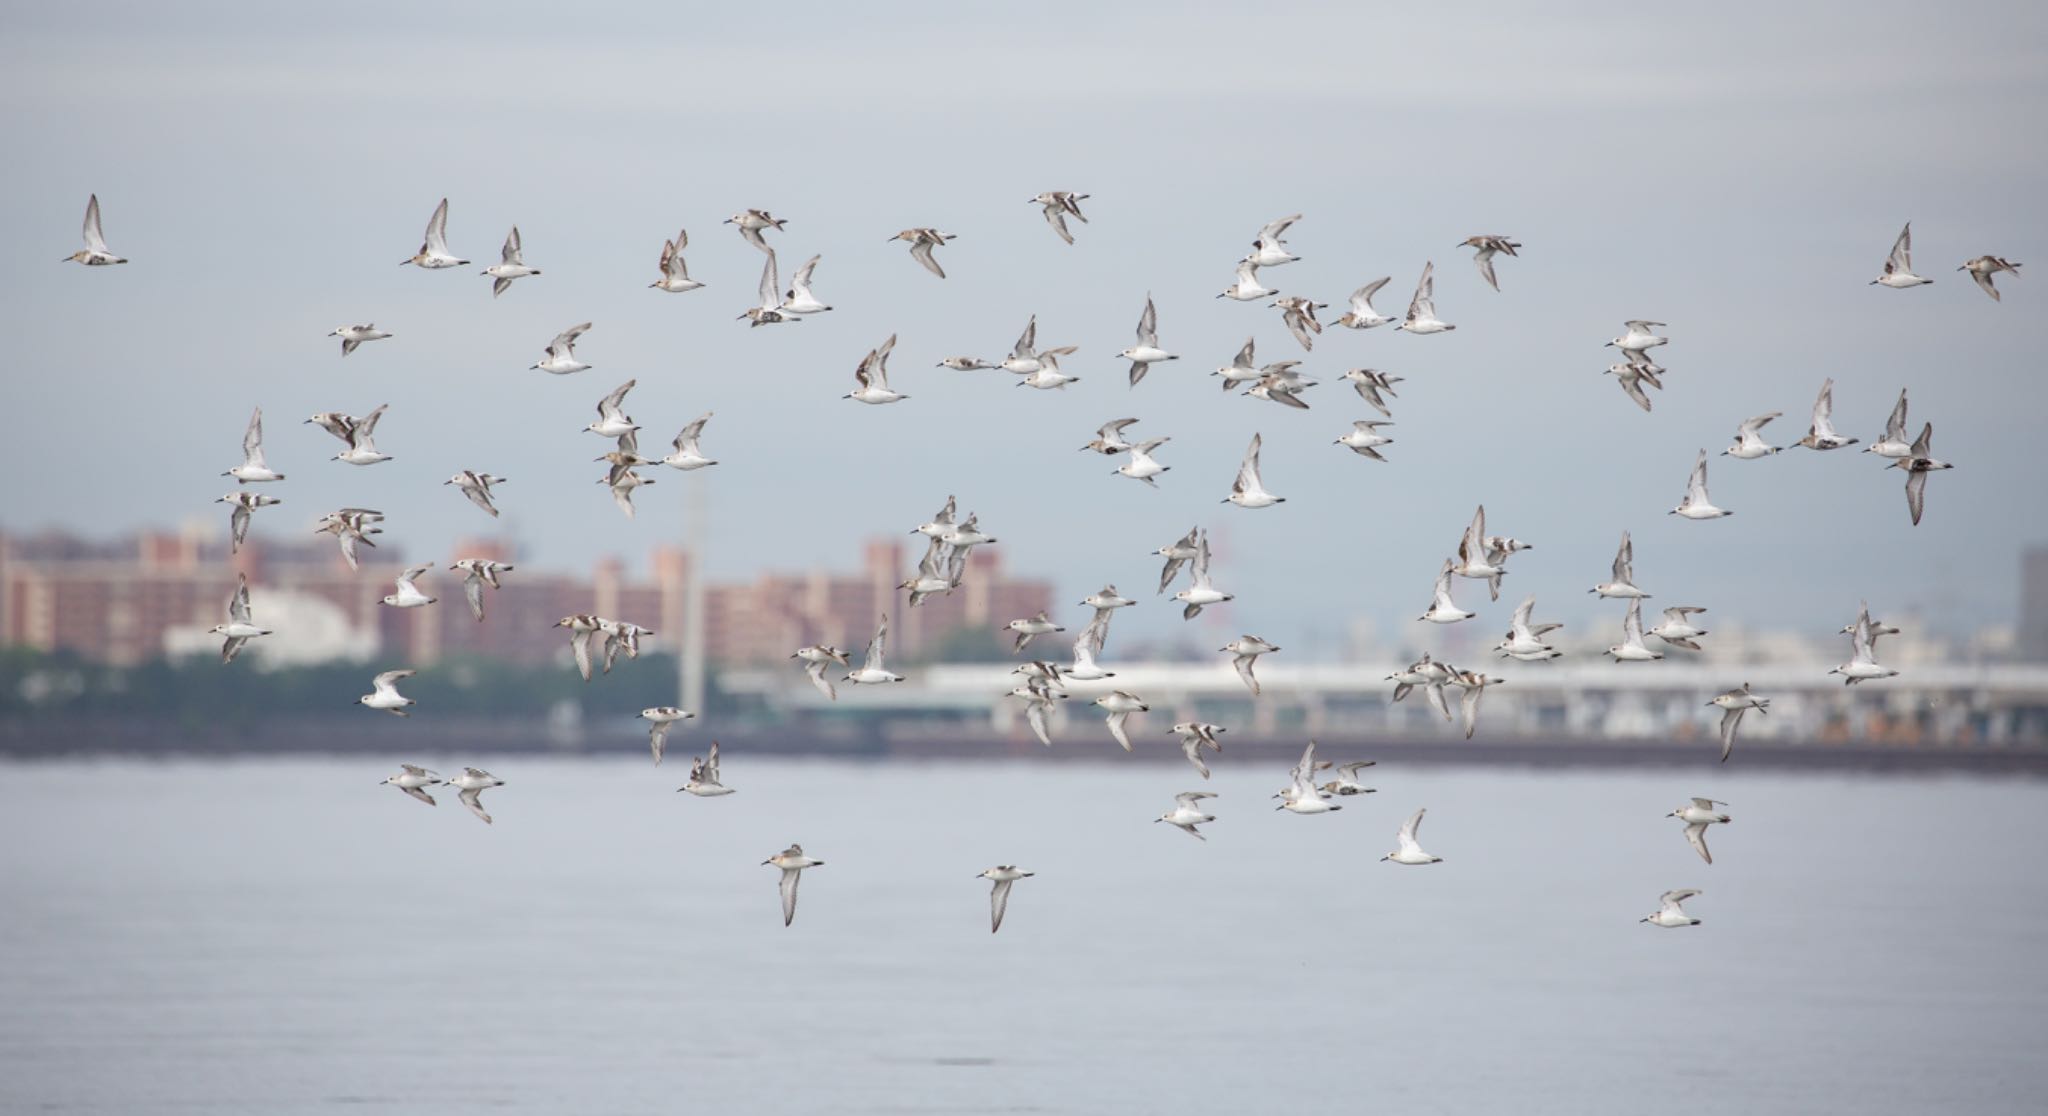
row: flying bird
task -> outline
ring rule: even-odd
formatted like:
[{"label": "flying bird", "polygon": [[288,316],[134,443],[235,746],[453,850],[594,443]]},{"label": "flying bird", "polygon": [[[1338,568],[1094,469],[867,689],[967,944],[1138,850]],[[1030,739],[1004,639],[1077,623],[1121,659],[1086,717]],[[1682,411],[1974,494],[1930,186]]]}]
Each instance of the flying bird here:
[{"label": "flying bird", "polygon": [[108,248],[102,233],[100,207],[95,193],[89,197],[83,221],[83,237],[86,247],[68,256],[66,260],[89,266],[105,266],[128,263],[127,259],[113,254]]},{"label": "flying bird", "polygon": [[1493,260],[1496,254],[1504,254],[1512,257],[1518,254],[1516,250],[1522,245],[1505,236],[1493,235],[1476,235],[1468,238],[1460,243],[1459,247],[1471,247],[1475,249],[1474,263],[1480,274],[1494,290],[1499,291]]},{"label": "flying bird", "polygon": [[1048,191],[1035,196],[1029,203],[1041,205],[1044,217],[1055,233],[1067,244],[1073,244],[1074,240],[1065,218],[1070,215],[1085,224],[1088,220],[1082,213],[1077,201],[1088,199],[1090,195],[1064,191]]},{"label": "flying bird", "polygon": [[430,270],[444,269],[469,264],[469,260],[454,256],[447,247],[446,230],[448,211],[448,199],[443,197],[434,211],[426,228],[421,249],[410,258],[401,262],[401,266],[409,264]]}]

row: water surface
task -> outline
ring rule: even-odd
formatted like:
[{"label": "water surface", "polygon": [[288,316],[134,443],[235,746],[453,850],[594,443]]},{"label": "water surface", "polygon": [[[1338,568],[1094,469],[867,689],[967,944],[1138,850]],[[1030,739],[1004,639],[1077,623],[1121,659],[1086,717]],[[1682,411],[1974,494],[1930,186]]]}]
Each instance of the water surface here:
[{"label": "water surface", "polygon": [[[1478,768],[1372,769],[1379,792],[1314,818],[1272,812],[1283,766],[1219,761],[1207,844],[1152,822],[1177,791],[1204,786],[1191,770],[1153,765],[868,764],[724,757],[730,798],[679,796],[692,740],[679,740],[684,762],[495,757],[488,828],[444,792],[432,810],[376,783],[393,769],[334,759],[0,764],[0,1111],[413,1112],[1247,1113],[1323,1101],[1340,1111],[1638,1113],[1684,1092],[1690,1104],[1744,1114],[2038,1112],[2048,1027],[2048,897],[2039,885],[2048,784],[2033,780]],[[1699,863],[1666,813],[1693,793],[1728,800],[1736,822],[1711,834],[1717,864]],[[782,928],[770,855],[794,840],[828,864],[806,874],[796,925]],[[1422,869],[1380,863],[1403,816],[1426,804],[1423,844],[1445,862]],[[1012,861],[1040,874],[1018,884],[1003,932],[990,936],[984,867]],[[1699,927],[1664,931],[1637,923],[1670,887],[1700,887]],[[445,773],[477,757],[426,757]]]}]

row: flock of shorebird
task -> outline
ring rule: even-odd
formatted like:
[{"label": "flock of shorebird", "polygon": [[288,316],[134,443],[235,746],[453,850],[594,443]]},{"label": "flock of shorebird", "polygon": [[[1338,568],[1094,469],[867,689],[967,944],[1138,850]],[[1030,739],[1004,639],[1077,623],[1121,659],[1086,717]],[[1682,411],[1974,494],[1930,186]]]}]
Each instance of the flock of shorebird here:
[{"label": "flock of shorebird", "polygon": [[[1071,645],[1071,662],[1026,661],[1014,690],[1033,734],[1052,744],[1052,714],[1072,684],[1114,679],[1101,665],[1113,613],[1137,603],[1107,586],[1080,602],[1094,614]],[[586,431],[615,441],[602,482],[628,517],[635,488],[655,482],[636,470],[661,464],[687,471],[715,465],[700,444],[709,413],[682,427],[667,457],[643,457],[624,399],[636,381],[629,380],[602,398]],[[1618,664],[1664,658],[1648,641],[1699,651],[1698,606],[1666,607],[1659,623],[1645,631],[1630,536],[1624,531],[1609,579],[1588,591],[1627,602],[1622,641],[1606,650]],[[1326,304],[1264,286],[1259,273],[1297,260],[1283,237],[1301,214],[1265,224],[1219,298],[1270,303],[1301,348],[1312,351]],[[767,233],[784,231],[787,221],[751,208],[726,219],[765,258],[757,304],[737,316],[755,326],[792,323],[832,309],[812,289],[820,256],[811,256],[783,288]],[[1436,576],[1432,600],[1418,620],[1445,625],[1473,618],[1453,598],[1454,579],[1484,580],[1496,602],[1509,558],[1533,544],[1488,532],[1483,505]],[[937,514],[914,530],[928,541],[916,574],[902,583],[910,607],[960,587],[972,548],[997,542],[950,497]],[[1334,812],[1340,798],[1374,792],[1358,778],[1374,761],[1320,762],[1310,741],[1276,807],[1299,815]],[[1504,680],[1425,656],[1390,677],[1397,702],[1417,689],[1449,721],[1448,688],[1459,688],[1464,735],[1473,736],[1484,689]],[[1881,439],[1864,447],[1905,472],[1910,520],[1921,521],[1927,476],[1952,466],[1931,456],[1931,422],[1909,441],[1906,392],[1902,391]],[[1214,584],[1207,531],[1198,527],[1154,553],[1166,559],[1157,590],[1162,595],[1186,568],[1190,585],[1174,595],[1187,619],[1235,597]],[[1080,379],[1059,368],[1076,346],[1037,347],[1035,315],[1006,358],[993,362],[965,356],[946,357],[939,366],[959,371],[1000,370],[1019,377],[1018,386],[1057,390]],[[1292,359],[1259,364],[1249,338],[1232,363],[1215,371],[1225,390],[1303,410],[1310,380]],[[858,686],[902,681],[885,663],[889,618],[884,612],[858,669],[842,649],[819,643],[793,652],[811,683],[830,700],[838,695],[828,669],[847,668],[838,680]],[[1383,317],[1371,304],[1388,277],[1358,287],[1335,325],[1361,331],[1387,324],[1416,336],[1453,331],[1435,309],[1433,263],[1426,263],[1404,318]],[[593,615],[564,616],[578,672],[588,682],[597,661],[608,674],[620,654],[636,659],[649,628]],[[1661,322],[1635,318],[1609,343],[1626,358],[1606,370],[1644,411],[1665,370],[1648,355],[1668,343]],[[230,503],[232,547],[243,544],[254,511],[281,501],[243,486],[285,479],[264,461],[260,408],[247,426]],[[1168,469],[1155,456],[1168,437],[1127,440],[1133,417],[1105,423],[1082,449],[1126,459],[1114,473],[1153,486]],[[430,786],[452,786],[470,812],[489,823],[480,794],[504,782],[476,767],[450,779],[410,763],[384,782],[431,806]],[[373,444],[382,405],[362,417],[324,411],[307,419],[346,444],[334,459],[363,467],[391,460]],[[1866,606],[1843,632],[1852,636],[1852,658],[1832,670],[1850,684],[1897,674],[1876,661],[1877,639],[1900,630],[1872,619]],[[1561,625],[1535,622],[1533,596],[1519,603],[1497,654],[1538,663],[1563,654],[1543,638]],[[346,507],[321,517],[316,530],[334,535],[351,569],[385,517],[373,509]],[[1148,295],[1132,346],[1119,353],[1134,388],[1154,365],[1180,359],[1160,346],[1157,308]],[[849,399],[877,406],[910,398],[889,387],[887,363],[896,341],[893,335],[860,359]],[[1260,472],[1261,436],[1253,434],[1226,502],[1255,510],[1286,502],[1266,488]],[[251,640],[272,633],[253,622],[247,578],[241,577],[228,604],[221,657],[227,663]],[[418,252],[401,262],[432,271],[468,265],[447,246],[448,201],[434,209]],[[1731,821],[1714,800],[1696,797],[1673,812],[1693,850],[1710,865],[1706,829]],[[1832,379],[1821,385],[1807,434],[1794,445],[1827,452],[1858,443],[1832,426]],[[778,868],[785,926],[793,920],[801,872],[824,864],[795,844],[762,862]],[[1727,761],[1744,714],[1770,706],[1746,684],[1719,695],[1721,760]],[[542,271],[525,263],[519,229],[513,227],[488,275],[494,298]],[[1051,190],[1032,199],[1055,234],[1071,245],[1087,194]],[[704,287],[687,272],[685,230],[662,244],[655,290],[679,294]],[[485,617],[485,594],[512,565],[466,557],[449,567],[464,573],[465,599],[479,622]],[[1202,779],[1211,777],[1203,751],[1221,751],[1222,725],[1188,721],[1169,729]],[[1728,517],[1707,495],[1707,450],[1701,449],[1674,514],[1697,521]],[[1115,688],[1094,698],[1113,739],[1129,752],[1128,720],[1150,707],[1134,693]],[[1497,257],[1518,257],[1522,244],[1505,235],[1479,235],[1463,240],[1487,286],[1498,292]],[[1261,694],[1255,663],[1282,648],[1248,633],[1223,647],[1251,695]],[[1359,367],[1342,376],[1384,420],[1401,377]],[[532,367],[558,376],[587,370],[574,351],[586,321],[559,333]],[[1900,290],[1932,282],[1912,271],[1910,223],[1872,283]],[[917,263],[940,279],[947,276],[935,253],[956,235],[925,226],[896,233]],[[414,703],[397,689],[412,669],[379,673],[359,704],[402,717]],[[107,248],[96,196],[87,203],[84,249],[67,258],[92,267],[128,262]],[[1760,433],[1780,411],[1742,421],[1726,456],[1749,461],[1779,453]],[[1210,792],[1188,791],[1159,819],[1201,839]],[[493,488],[505,478],[467,468],[444,481],[494,518]],[[702,797],[725,796],[715,740],[679,790]],[[669,730],[696,714],[672,706],[643,709],[654,763],[661,763]],[[978,874],[992,882],[990,930],[1000,929],[1013,883],[1034,874],[1003,864]],[[1439,863],[1419,846],[1420,808],[1401,827],[1387,861],[1405,866]],[[1388,421],[1360,420],[1335,443],[1379,462]],[[405,569],[384,605],[410,609],[436,603],[417,583],[432,566]],[[1017,653],[1063,628],[1042,612],[1007,623]],[[2018,274],[2019,264],[1985,254],[1960,266],[1995,301],[1995,275]],[[1680,906],[1697,888],[1664,892],[1658,911],[1640,921],[1663,927],[1696,925]],[[364,323],[336,328],[343,357],[392,333]],[[1334,768],[1336,777],[1318,785],[1316,773]]]}]

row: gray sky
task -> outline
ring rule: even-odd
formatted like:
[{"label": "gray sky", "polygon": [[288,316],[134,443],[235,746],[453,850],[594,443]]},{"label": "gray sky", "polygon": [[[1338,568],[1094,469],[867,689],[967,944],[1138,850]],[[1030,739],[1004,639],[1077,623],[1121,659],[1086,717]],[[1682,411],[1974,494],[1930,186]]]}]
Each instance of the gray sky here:
[{"label": "gray sky", "polygon": [[[1864,596],[1883,612],[1953,610],[1947,628],[2010,620],[2019,546],[2043,538],[2037,457],[2046,276],[2003,277],[1996,305],[1953,269],[1974,254],[2042,259],[2048,17],[2026,5],[1703,8],[1646,18],[1641,4],[1436,9],[1194,4],[1170,25],[1112,4],[805,6],[748,13],[645,3],[567,17],[554,5],[492,3],[421,16],[408,5],[357,5],[322,16],[243,6],[68,5],[9,12],[0,50],[11,202],[0,214],[0,281],[16,341],[5,375],[10,421],[0,525],[101,533],[214,516],[251,405],[261,403],[284,506],[259,513],[257,532],[291,536],[343,503],[380,507],[409,555],[446,558],[455,537],[506,530],[543,566],[576,566],[681,536],[687,484],[708,485],[717,576],[852,564],[860,539],[909,529],[956,492],[1020,571],[1054,578],[1068,603],[1107,580],[1150,596],[1157,547],[1199,522],[1215,532],[1218,583],[1240,599],[1203,617],[1203,636],[1246,630],[1309,649],[1336,647],[1353,615],[1414,646],[1434,571],[1482,500],[1494,529],[1532,540],[1493,607],[1475,581],[1459,591],[1490,631],[1528,591],[1549,618],[1616,627],[1620,609],[1584,596],[1632,528],[1640,582],[1663,603],[1697,604],[1753,626],[1839,627]],[[1842,430],[1871,441],[1902,386],[1955,470],[1932,478],[1926,523],[1908,526],[1900,474],[1855,451],[1713,463],[1712,493],[1736,517],[1700,524],[1669,518],[1697,448],[1722,449],[1744,416],[1781,409],[1773,441],[1796,440],[1821,379],[1833,375]],[[1398,314],[1427,259],[1450,335],[1331,331],[1304,355],[1265,306],[1213,300],[1261,223],[1296,210],[1295,264],[1263,273],[1269,285],[1336,303],[1366,279],[1392,275],[1379,307]],[[633,376],[629,408],[652,446],[707,409],[713,469],[689,477],[663,469],[628,523],[596,482],[603,442],[580,431],[600,395]],[[792,327],[745,328],[762,257],[719,221],[748,205],[784,215],[783,271],[820,252],[817,290],[839,309]],[[1248,337],[1323,381],[1305,414],[1218,391],[1209,374]],[[933,369],[948,354],[1002,355],[1033,312],[1042,345],[1079,344],[1065,392],[1018,390],[1009,375]],[[1668,321],[1666,389],[1645,416],[1602,374],[1622,318]],[[1360,364],[1404,375],[1386,466],[1330,444],[1368,409],[1337,376]],[[1101,422],[1129,415],[1170,442],[1160,492],[1109,474],[1116,461],[1074,451]],[[395,461],[363,470],[328,461],[340,444],[298,420],[317,410],[364,411],[390,402],[377,442]],[[1148,290],[1158,300],[1163,345],[1185,356],[1129,390],[1119,361]],[[399,268],[441,196],[451,197],[450,245],[478,266],[435,273]],[[843,401],[860,355],[894,331],[896,406]],[[1280,507],[1253,512],[1219,504],[1254,430]],[[516,222],[540,276],[493,302],[481,269]],[[94,190],[122,268],[59,266]],[[1091,193],[1075,247],[1059,243],[1025,199],[1045,188]],[[1511,233],[1527,246],[1487,290],[1456,242],[1473,233]],[[661,240],[687,226],[697,293],[647,291]],[[589,318],[585,374],[526,371],[555,331]],[[912,224],[958,232],[937,281],[885,237]],[[439,482],[460,467],[507,475],[497,526]],[[1867,287],[1908,218],[1926,289]],[[398,335],[341,360],[328,329],[371,319]],[[1149,603],[1120,620],[1125,632],[1180,634],[1178,611]]]}]

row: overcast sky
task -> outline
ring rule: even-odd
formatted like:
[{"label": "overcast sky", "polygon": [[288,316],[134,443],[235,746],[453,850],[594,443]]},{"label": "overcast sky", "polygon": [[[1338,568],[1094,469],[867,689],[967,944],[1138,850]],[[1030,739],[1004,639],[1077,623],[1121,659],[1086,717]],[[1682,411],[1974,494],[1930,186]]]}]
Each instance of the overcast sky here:
[{"label": "overcast sky", "polygon": [[[48,5],[8,12],[0,53],[10,203],[0,210],[0,281],[12,330],[0,526],[103,534],[214,517],[251,406],[263,405],[282,507],[258,513],[256,532],[299,538],[318,514],[347,503],[380,508],[409,555],[446,560],[459,536],[509,532],[536,566],[577,567],[684,537],[688,485],[706,485],[716,576],[853,565],[864,537],[907,532],[956,492],[1020,572],[1054,578],[1068,603],[1107,580],[1150,601],[1158,548],[1199,522],[1215,531],[1218,585],[1239,598],[1198,623],[1312,649],[1336,647],[1354,616],[1412,644],[1436,569],[1481,501],[1494,529],[1532,541],[1493,607],[1476,581],[1458,592],[1491,631],[1525,592],[1553,619],[1616,627],[1619,608],[1587,597],[1628,527],[1645,589],[1734,622],[1833,631],[1860,600],[1952,630],[2011,620],[2020,546],[2045,540],[2039,461],[2048,275],[2002,276],[1995,304],[1954,269],[1981,252],[2043,264],[2048,20],[2036,5],[1705,6],[1646,15],[1642,4],[1412,6],[1185,4],[1170,22],[1104,4],[625,5],[599,11],[497,2],[420,15],[412,5],[356,4],[314,15],[264,6]],[[1794,441],[1826,376],[1843,432],[1872,441],[1902,386],[1955,470],[1931,478],[1926,522],[1909,526],[1899,473],[1856,451],[1713,462],[1712,495],[1734,518],[1698,524],[1670,517],[1698,448],[1723,449],[1744,416],[1779,409],[1773,442]],[[1288,241],[1302,262],[1264,272],[1268,285],[1335,303],[1367,279],[1392,276],[1378,306],[1397,315],[1428,260],[1450,335],[1330,331],[1305,355],[1264,304],[1214,300],[1260,224],[1299,211]],[[713,470],[655,470],[629,523],[599,484],[593,404],[626,378],[640,381],[627,406],[653,447],[705,410]],[[746,328],[762,257],[720,221],[743,206],[775,211],[783,273],[818,252],[817,293],[838,309],[791,327]],[[1210,375],[1247,337],[1321,381],[1307,413],[1220,392]],[[1078,344],[1064,392],[1021,390],[1008,374],[932,368],[948,354],[1001,357],[1034,312],[1042,345]],[[1604,375],[1622,319],[1667,321],[1666,389],[1646,416]],[[1359,365],[1403,375],[1386,465],[1330,444],[1369,409],[1336,377]],[[1170,442],[1160,491],[1109,474],[1118,461],[1075,451],[1101,422],[1131,415]],[[300,418],[391,403],[377,443],[396,460],[364,470],[328,460],[341,445]],[[1157,297],[1163,346],[1184,356],[1130,390],[1119,360],[1148,292]],[[1252,432],[1264,432],[1266,482],[1287,504],[1254,512],[1220,504]],[[894,332],[896,406],[842,400],[860,356]],[[481,269],[516,222],[539,276],[494,301]],[[59,265],[96,190],[119,269]],[[460,270],[400,269],[443,195]],[[1090,193],[1073,247],[1058,242],[1026,198],[1048,188]],[[938,281],[886,237],[914,224],[957,232]],[[1925,289],[1867,286],[1909,218]],[[439,482],[462,467],[506,475],[495,524]],[[1507,233],[1527,245],[1487,290],[1458,240]],[[697,293],[651,292],[660,242],[682,226]],[[587,319],[580,376],[527,370],[554,332]],[[328,329],[368,320],[398,334],[342,360]],[[1151,603],[1121,619],[1125,632],[1176,633],[1179,610]]]}]

